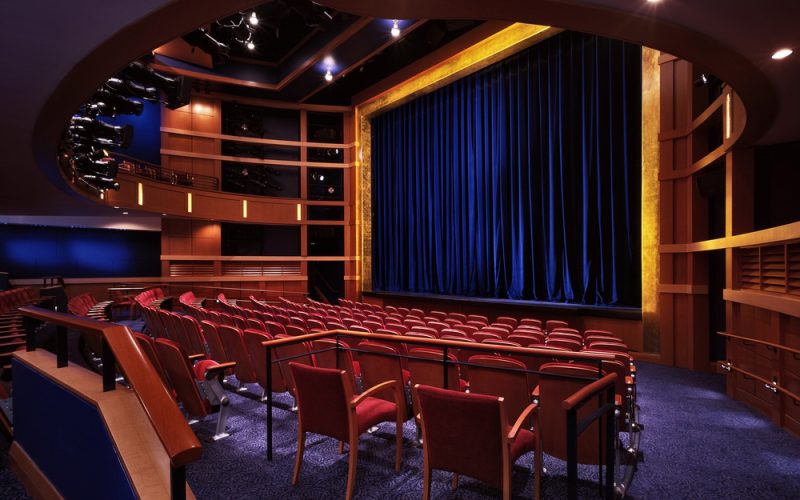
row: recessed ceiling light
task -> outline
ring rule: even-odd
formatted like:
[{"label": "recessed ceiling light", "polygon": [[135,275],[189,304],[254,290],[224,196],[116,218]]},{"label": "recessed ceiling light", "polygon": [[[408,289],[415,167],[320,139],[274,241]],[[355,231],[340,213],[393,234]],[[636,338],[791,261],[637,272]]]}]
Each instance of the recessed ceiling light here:
[{"label": "recessed ceiling light", "polygon": [[112,207],[115,209],[119,209],[121,207],[117,206]]},{"label": "recessed ceiling light", "polygon": [[327,70],[326,74],[324,75],[324,79],[329,82],[332,81],[333,77],[333,76],[330,70]]},{"label": "recessed ceiling light", "polygon": [[393,25],[390,32],[393,37],[399,37],[400,33],[399,25],[398,24],[398,20],[393,20]]},{"label": "recessed ceiling light", "polygon": [[254,26],[258,25],[259,21],[259,20],[255,11],[253,11],[249,19],[250,24]]},{"label": "recessed ceiling light", "polygon": [[646,0],[650,3],[656,3],[660,2],[660,0]]},{"label": "recessed ceiling light", "polygon": [[253,50],[255,49],[255,45],[254,42],[250,41],[248,41],[246,46],[249,50]]},{"label": "recessed ceiling light", "polygon": [[323,63],[326,67],[330,68],[334,66],[335,65],[335,61],[333,57],[329,55],[323,59]]},{"label": "recessed ceiling light", "polygon": [[779,60],[783,59],[787,57],[793,53],[793,50],[788,48],[785,48],[778,50],[770,57],[775,60]]},{"label": "recessed ceiling light", "polygon": [[128,212],[122,212],[123,215],[128,215]]}]

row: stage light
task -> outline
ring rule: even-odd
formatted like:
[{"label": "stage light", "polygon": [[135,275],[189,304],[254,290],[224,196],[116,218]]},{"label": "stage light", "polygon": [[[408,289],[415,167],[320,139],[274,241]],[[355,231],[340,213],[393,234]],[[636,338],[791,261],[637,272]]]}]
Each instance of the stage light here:
[{"label": "stage light", "polygon": [[399,37],[400,33],[400,29],[398,24],[398,20],[394,19],[396,20],[393,20],[393,25],[390,32],[392,36],[396,38]]},{"label": "stage light", "polygon": [[228,61],[230,53],[230,47],[224,43],[220,42],[208,33],[202,28],[201,28],[183,36],[182,39],[191,45],[198,48],[211,56],[214,65],[221,65]]},{"label": "stage light", "polygon": [[325,76],[324,74],[324,79],[329,82],[333,80],[333,76],[330,70],[331,69],[327,70]]},{"label": "stage light", "polygon": [[694,82],[694,86],[699,88],[700,87],[708,85],[712,86],[722,83],[720,79],[714,75],[709,73],[702,73]]},{"label": "stage light", "polygon": [[793,53],[793,50],[788,48],[785,48],[778,50],[770,57],[775,60],[779,60],[783,59],[787,57]]},{"label": "stage light", "polygon": [[159,102],[159,92],[157,88],[153,87],[146,87],[134,81],[131,81],[116,77],[112,77],[106,81],[103,88],[117,95],[129,97],[135,97],[143,99],[154,102]]},{"label": "stage light", "polygon": [[252,41],[248,41],[246,46],[249,50],[253,50],[255,49],[255,45]]},{"label": "stage light", "polygon": [[191,80],[182,76],[170,77],[157,72],[140,61],[135,61],[129,65],[122,71],[122,75],[130,80],[139,81],[158,89],[166,96],[166,107],[170,109],[176,109],[189,103],[191,90]]},{"label": "stage light", "polygon": [[105,116],[115,116],[119,114],[136,115],[141,115],[144,107],[142,102],[130,98],[111,91],[104,87],[99,89],[92,97],[92,102],[87,105],[87,111],[94,116],[100,115]]},{"label": "stage light", "polygon": [[133,129],[132,125],[117,126],[106,123],[96,118],[78,115],[74,115],[72,119],[68,130],[72,140],[76,143],[93,143],[104,146],[113,146],[126,148],[130,145],[133,135]]},{"label": "stage light", "polygon": [[254,26],[258,25],[259,21],[259,20],[255,11],[253,11],[249,19],[249,23],[253,26]]}]

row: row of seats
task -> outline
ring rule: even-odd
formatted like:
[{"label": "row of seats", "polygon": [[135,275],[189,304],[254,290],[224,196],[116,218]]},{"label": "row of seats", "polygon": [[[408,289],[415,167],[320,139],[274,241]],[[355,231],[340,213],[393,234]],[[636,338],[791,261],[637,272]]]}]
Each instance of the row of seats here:
[{"label": "row of seats", "polygon": [[29,286],[0,291],[0,364],[5,374],[10,365],[11,352],[24,348],[26,339],[26,333],[23,327],[22,317],[19,311],[20,307],[37,304],[40,300]]},{"label": "row of seats", "polygon": [[[403,388],[404,408],[409,408],[410,385],[442,386],[442,351],[437,349],[415,348],[406,344],[363,340],[351,350],[348,345],[331,339],[323,339],[276,347],[272,356],[282,360],[269,367],[273,384],[268,389],[266,354],[262,345],[265,340],[303,334],[313,330],[330,329],[329,325],[319,321],[317,313],[269,305],[250,299],[255,309],[244,308],[224,300],[220,302],[223,313],[195,307],[187,307],[189,314],[181,315],[147,307],[145,317],[149,330],[156,336],[165,337],[156,342],[171,342],[182,354],[183,363],[216,361],[224,367],[216,374],[233,371],[240,383],[240,391],[246,384],[258,383],[264,391],[291,392],[302,410],[304,400],[296,372],[299,365],[331,370],[345,379],[353,397],[358,398],[359,388],[385,384],[382,388],[360,399],[399,400],[390,385]],[[541,393],[550,370],[571,376],[597,378],[597,367],[578,363],[555,363],[539,350],[540,355],[525,363],[526,356],[506,356],[470,353],[465,349],[451,349],[447,389],[461,393],[469,387],[470,392],[492,394],[516,386],[516,396],[503,395],[508,416],[532,405],[533,394],[540,403],[548,396]],[[631,393],[629,386],[632,380],[630,371],[621,358],[603,363],[603,370],[624,381],[617,384],[618,404],[626,416]],[[505,381],[497,386],[485,383],[487,372],[489,381],[502,380],[505,374],[525,381],[525,387]],[[425,433],[423,409],[404,412],[405,417],[416,414]],[[547,452],[558,456],[557,446],[563,439],[542,447]],[[560,333],[555,326],[551,332],[540,331],[547,337]],[[296,482],[301,461],[299,457],[294,478]],[[337,310],[340,322],[347,314]],[[540,434],[535,426],[533,436],[537,439]],[[584,449],[597,450],[597,443]],[[561,376],[562,390],[568,390]],[[553,430],[554,435],[563,436],[563,432]],[[200,379],[199,372],[194,371],[194,379]],[[522,372],[534,369],[538,374]],[[334,370],[336,366],[344,367],[343,371]],[[438,468],[434,460],[430,467]],[[597,436],[596,431],[585,434]],[[312,419],[301,417],[306,423]],[[317,432],[306,426],[306,431]],[[348,492],[353,485],[348,481]],[[469,383],[465,377],[468,368]],[[436,439],[427,437],[432,444]],[[550,394],[559,393],[554,388]],[[581,457],[585,461],[592,457]]]},{"label": "row of seats", "polygon": [[109,309],[113,302],[112,300],[106,301],[98,301],[91,293],[85,293],[74,296],[69,299],[67,306],[69,313],[78,316],[87,317],[101,321],[108,321],[110,317],[109,314]]}]

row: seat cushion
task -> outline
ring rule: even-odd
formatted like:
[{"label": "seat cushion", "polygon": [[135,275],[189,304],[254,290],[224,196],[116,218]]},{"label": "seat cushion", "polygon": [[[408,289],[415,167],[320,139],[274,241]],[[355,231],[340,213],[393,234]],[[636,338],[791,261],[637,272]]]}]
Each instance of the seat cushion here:
[{"label": "seat cushion", "polygon": [[201,360],[193,365],[194,374],[197,380],[204,380],[206,371],[208,369],[218,365],[217,361],[209,360]]},{"label": "seat cushion", "polygon": [[394,421],[396,416],[396,406],[395,404],[379,398],[368,397],[356,407],[356,417],[358,421],[358,430],[359,435],[378,423],[386,421]]},{"label": "seat cushion", "polygon": [[[516,438],[512,444],[511,449],[511,461],[512,465],[522,454],[535,450],[535,436],[534,432],[524,429],[520,429]],[[509,426],[509,431],[512,429]]]}]

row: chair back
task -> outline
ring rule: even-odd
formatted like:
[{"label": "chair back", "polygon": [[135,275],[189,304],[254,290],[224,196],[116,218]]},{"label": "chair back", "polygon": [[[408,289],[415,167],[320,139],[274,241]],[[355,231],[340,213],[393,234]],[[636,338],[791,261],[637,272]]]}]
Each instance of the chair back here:
[{"label": "chair back", "polygon": [[189,415],[195,417],[206,417],[212,410],[207,400],[202,397],[195,381],[195,375],[185,352],[178,343],[167,339],[155,339],[156,352],[160,361],[176,392],[178,398]]},{"label": "chair back", "polygon": [[531,379],[525,371],[527,368],[525,364],[518,360],[492,355],[474,355],[469,358],[470,368],[470,393],[485,394],[504,398],[507,411],[508,425],[511,426],[526,407],[531,404],[534,386]]},{"label": "chair back", "polygon": [[245,383],[256,383],[257,379],[250,355],[244,343],[241,329],[226,325],[221,325],[218,330],[223,345],[226,353],[230,356],[231,360],[236,362],[234,369],[234,374],[239,381]]},{"label": "chair back", "polygon": [[357,393],[356,376],[356,370],[354,366],[352,354],[347,345],[334,339],[326,338],[314,340],[312,343],[312,350],[315,351],[314,356],[314,364],[318,367],[340,370],[344,370],[347,374],[351,387],[352,393]]},{"label": "chair back", "polygon": [[[401,360],[398,356],[399,350],[393,346],[371,341],[361,341],[358,346],[360,352],[358,356],[362,379],[362,386],[367,387],[372,387],[388,380],[396,380],[404,388],[406,382],[402,369]],[[385,390],[375,394],[376,397],[390,401],[394,401],[391,391]]]},{"label": "chair back", "polygon": [[231,357],[226,353],[219,334],[218,328],[218,324],[213,322],[204,320],[200,323],[209,349],[210,358],[219,363],[223,363],[232,361]]},{"label": "chair back", "polygon": [[182,324],[185,338],[191,350],[186,352],[192,354],[201,354],[206,355],[206,344],[199,321],[193,317],[188,315],[184,315],[179,317]]},{"label": "chair back", "polygon": [[[266,348],[261,343],[265,341],[272,340],[272,336],[263,331],[255,329],[247,329],[242,332],[244,341],[257,377],[258,384],[267,391],[267,384]],[[278,393],[287,391],[286,384],[281,374],[280,369],[277,363],[272,363],[271,367],[272,373],[272,384],[271,391]]]},{"label": "chair back", "polygon": [[503,433],[507,430],[507,419],[501,399],[494,396],[453,391],[425,385],[415,386],[415,396],[421,418],[424,449],[430,468],[465,474],[478,479],[499,488],[503,481],[503,461],[508,459]]},{"label": "chair back", "polygon": [[[303,341],[298,343],[278,346],[274,348],[274,359],[279,359],[278,364],[282,377],[287,386],[287,390],[296,398],[295,383],[289,365],[290,362],[312,366],[314,365],[312,356],[310,355],[308,344]],[[288,338],[288,335],[279,335],[274,338]]]},{"label": "chair back", "polygon": [[295,394],[298,410],[298,415],[304,431],[325,435],[341,441],[349,441],[349,425],[350,412],[348,407],[352,394],[348,385],[346,373],[342,370],[315,367],[295,362],[289,362],[288,365],[295,384]]},{"label": "chair back", "polygon": [[[411,375],[412,386],[418,384],[436,387],[443,387],[443,377],[444,373],[442,359],[442,351],[438,349],[420,348],[414,348],[409,350],[409,355],[408,364]],[[456,356],[452,353],[448,353],[447,380],[447,389],[456,390],[461,390],[459,366]]]},{"label": "chair back", "polygon": [[175,390],[170,381],[165,370],[158,357],[153,337],[137,332],[133,332],[134,337],[142,350],[155,369],[168,391],[175,397]]},{"label": "chair back", "polygon": [[[540,367],[539,384],[539,409],[543,452],[562,460],[567,460],[566,435],[566,412],[561,405],[563,401],[599,377],[597,368],[579,364],[558,362],[544,364]],[[578,462],[582,464],[598,464],[599,437],[598,421],[594,420],[578,437]],[[587,403],[577,413],[578,421],[588,416],[602,404],[598,395],[597,404]]]}]

